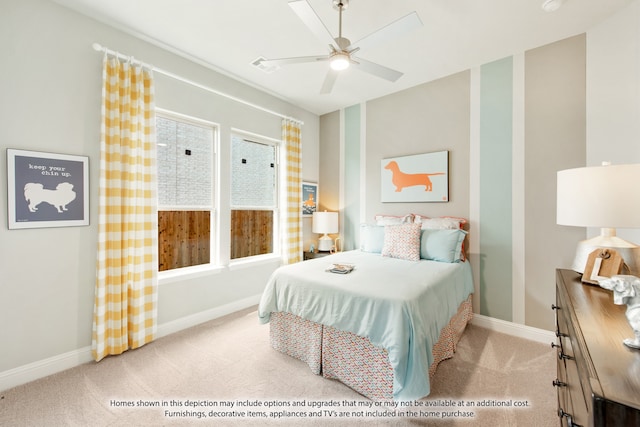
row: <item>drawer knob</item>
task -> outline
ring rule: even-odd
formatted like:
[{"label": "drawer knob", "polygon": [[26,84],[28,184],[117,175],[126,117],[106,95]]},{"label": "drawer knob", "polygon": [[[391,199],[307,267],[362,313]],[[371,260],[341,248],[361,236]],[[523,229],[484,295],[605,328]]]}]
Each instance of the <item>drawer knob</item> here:
[{"label": "drawer knob", "polygon": [[555,333],[556,337],[568,337],[568,334],[563,333],[556,329]]},{"label": "drawer knob", "polygon": [[561,351],[558,355],[559,359],[562,360],[572,360],[575,358],[571,356],[565,354]]},{"label": "drawer knob", "polygon": [[554,304],[551,305],[552,310],[558,310],[562,308]]},{"label": "drawer knob", "polygon": [[551,342],[551,348],[559,348],[562,346],[555,343],[555,342]]},{"label": "drawer knob", "polygon": [[552,383],[554,387],[566,387],[567,385],[568,384],[557,379],[554,379]]},{"label": "drawer knob", "polygon": [[564,412],[562,408],[558,408],[558,416],[561,418],[567,418],[567,426],[570,427],[583,427],[579,425],[574,423],[573,424],[572,416],[571,414]]}]

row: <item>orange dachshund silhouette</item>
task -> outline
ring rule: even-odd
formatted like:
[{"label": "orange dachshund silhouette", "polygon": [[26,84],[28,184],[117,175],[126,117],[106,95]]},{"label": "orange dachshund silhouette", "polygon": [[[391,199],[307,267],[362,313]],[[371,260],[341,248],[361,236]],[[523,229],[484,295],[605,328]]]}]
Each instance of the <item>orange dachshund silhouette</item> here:
[{"label": "orange dachshund silhouette", "polygon": [[303,202],[303,205],[309,207],[315,207],[315,203],[313,194],[309,194],[308,199]]},{"label": "orange dachshund silhouette", "polygon": [[392,171],[392,182],[396,188],[395,192],[401,192],[406,187],[425,185],[425,191],[432,191],[432,182],[429,176],[442,175],[446,174],[442,172],[436,173],[430,173],[408,174],[401,171],[396,161],[390,161],[384,168]]}]

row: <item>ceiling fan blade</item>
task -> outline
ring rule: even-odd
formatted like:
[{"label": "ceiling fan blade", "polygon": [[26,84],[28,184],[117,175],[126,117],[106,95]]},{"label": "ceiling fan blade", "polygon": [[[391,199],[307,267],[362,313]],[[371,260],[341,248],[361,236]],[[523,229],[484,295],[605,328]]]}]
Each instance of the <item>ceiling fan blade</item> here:
[{"label": "ceiling fan blade", "polygon": [[359,68],[361,70],[384,79],[389,81],[394,82],[400,78],[404,73],[383,66],[360,58],[353,58],[352,65]]},{"label": "ceiling fan blade", "polygon": [[292,0],[288,4],[303,22],[319,40],[333,47],[337,50],[341,50],[340,48],[329,31],[310,5],[306,0]]},{"label": "ceiling fan blade", "polygon": [[329,60],[327,56],[308,56],[304,57],[293,57],[289,58],[269,59],[260,60],[260,64],[267,66],[278,66],[299,63],[316,62]]},{"label": "ceiling fan blade", "polygon": [[403,35],[423,25],[421,20],[416,12],[413,12],[373,32],[351,45],[348,49],[350,50],[354,48],[366,49],[376,45],[381,44]]},{"label": "ceiling fan blade", "polygon": [[331,92],[336,80],[339,73],[339,72],[332,69],[329,69],[322,86],[320,93],[323,94],[327,94]]}]

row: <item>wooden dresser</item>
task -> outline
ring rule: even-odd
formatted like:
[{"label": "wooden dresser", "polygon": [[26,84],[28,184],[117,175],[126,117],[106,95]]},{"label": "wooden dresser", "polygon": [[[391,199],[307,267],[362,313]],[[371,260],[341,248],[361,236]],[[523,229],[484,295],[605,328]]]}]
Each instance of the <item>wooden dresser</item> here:
[{"label": "wooden dresser", "polygon": [[555,310],[557,343],[551,343],[557,350],[557,379],[553,382],[558,394],[558,412],[561,426],[617,426],[640,426],[640,351],[628,348],[622,342],[624,338],[633,338],[633,331],[625,316],[626,305],[614,305],[612,292],[596,286],[581,283],[580,275],[570,270],[558,269],[556,273],[556,303],[551,307]]}]

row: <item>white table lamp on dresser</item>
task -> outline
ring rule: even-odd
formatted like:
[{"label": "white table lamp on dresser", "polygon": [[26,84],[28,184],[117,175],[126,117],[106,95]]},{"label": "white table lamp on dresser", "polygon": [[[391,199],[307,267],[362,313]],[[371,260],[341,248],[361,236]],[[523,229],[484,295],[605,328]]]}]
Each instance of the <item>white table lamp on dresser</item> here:
[{"label": "white table lamp on dresser", "polygon": [[590,253],[599,248],[612,248],[621,255],[631,274],[640,275],[640,247],[616,236],[616,228],[640,228],[640,164],[614,165],[606,165],[601,166],[577,168],[559,171],[557,175],[557,224],[564,225],[601,228],[601,235],[579,242],[572,268],[576,272],[583,273]]}]

